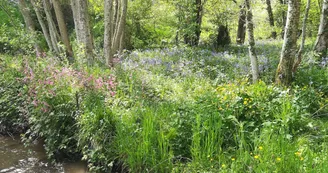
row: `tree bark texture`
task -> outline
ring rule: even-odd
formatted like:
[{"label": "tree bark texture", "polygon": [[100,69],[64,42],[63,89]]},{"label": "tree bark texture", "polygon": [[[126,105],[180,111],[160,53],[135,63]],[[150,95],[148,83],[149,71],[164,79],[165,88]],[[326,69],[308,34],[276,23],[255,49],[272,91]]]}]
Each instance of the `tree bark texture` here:
[{"label": "tree bark texture", "polygon": [[259,79],[259,72],[257,56],[256,54],[255,47],[254,32],[253,17],[252,10],[251,12],[250,0],[245,0],[246,10],[247,10],[246,13],[247,29],[248,37],[249,54],[251,62],[252,73],[253,83],[256,83]]},{"label": "tree bark texture", "polygon": [[113,1],[111,0],[105,0],[104,20],[105,24],[104,38],[104,55],[106,62],[107,65],[111,65],[113,63],[113,59],[111,51],[112,44],[112,31],[113,19],[112,15],[113,5]]},{"label": "tree bark texture", "polygon": [[328,0],[323,0],[321,16],[320,21],[319,29],[316,41],[315,43],[314,50],[320,57],[320,58],[326,55],[327,54],[328,42]]},{"label": "tree bark texture", "polygon": [[296,57],[296,60],[293,66],[293,72],[295,73],[302,60],[302,53],[304,48],[306,37],[306,25],[310,8],[311,2],[311,0],[307,0],[306,10],[305,11],[302,27],[302,39],[301,44]]},{"label": "tree bark texture", "polygon": [[91,31],[89,18],[88,9],[88,0],[71,0],[71,3],[74,19],[75,28],[77,39],[81,49],[82,55],[87,61],[89,66],[93,64],[94,62],[94,57],[93,50],[94,48],[93,43],[93,39]]},{"label": "tree bark texture", "polygon": [[65,46],[67,56],[73,58],[73,53],[72,46],[71,46],[67,30],[67,28],[66,24],[64,20],[64,16],[62,10],[59,0],[52,0],[57,21],[60,33],[61,39]]},{"label": "tree bark texture", "polygon": [[51,52],[53,51],[53,47],[51,41],[50,35],[49,34],[49,30],[43,18],[43,15],[41,10],[42,4],[42,2],[38,0],[31,0],[32,5],[37,16],[38,21],[42,29],[43,34],[46,40],[48,47]]},{"label": "tree bark texture", "polygon": [[195,34],[196,36],[194,42],[195,45],[198,45],[199,43],[201,32],[201,28],[203,12],[203,7],[202,0],[196,0],[196,19],[195,24],[196,22]]},{"label": "tree bark texture", "polygon": [[267,9],[269,20],[270,25],[272,30],[271,34],[271,38],[274,38],[275,39],[277,35],[276,31],[274,29],[276,28],[274,28],[275,26],[273,13],[271,4],[271,0],[266,0],[267,8]]},{"label": "tree bark texture", "polygon": [[78,30],[82,27],[78,26],[80,25],[79,20],[79,12],[77,4],[77,1],[75,0],[71,0],[71,7],[73,15],[74,24],[76,36],[77,42],[81,43],[79,42],[81,42],[81,38],[80,33],[82,33]]},{"label": "tree bark texture", "polygon": [[124,39],[126,20],[128,1],[129,0],[106,0],[105,3],[105,23],[104,44],[104,54],[106,61],[107,65],[111,66],[115,65],[113,63],[113,59],[117,54],[121,54],[123,50],[124,46]]},{"label": "tree bark texture", "polygon": [[244,44],[245,40],[246,32],[246,15],[245,4],[243,3],[240,7],[239,17],[238,22],[238,26],[236,42],[238,44]]},{"label": "tree bark texture", "polygon": [[[19,1],[18,5],[20,10],[22,14],[26,25],[27,31],[31,32],[32,36],[33,34],[34,39],[36,35],[34,22],[33,21],[31,17],[30,10],[27,5],[25,0],[19,0],[18,3]],[[37,42],[34,45],[34,47],[36,51],[37,54],[40,54],[42,50],[41,49]]]},{"label": "tree bark texture", "polygon": [[53,49],[54,49],[56,54],[59,55],[61,52],[60,48],[58,46],[59,39],[58,36],[58,32],[55,24],[53,20],[53,17],[51,11],[50,4],[48,0],[43,0],[43,5],[45,10],[44,10],[45,12],[48,24],[49,32]]},{"label": "tree bark texture", "polygon": [[[282,28],[281,37],[284,38],[285,29],[286,23],[286,12],[284,11],[283,10],[281,15],[282,19]],[[285,5],[286,4],[286,0],[279,0],[279,1],[281,5]]]},{"label": "tree bark texture", "polygon": [[283,85],[288,86],[291,84],[293,75],[292,71],[293,69],[294,60],[296,55],[297,49],[297,42],[298,30],[300,15],[300,6],[301,0],[289,0],[288,4],[288,8],[287,19],[285,30],[284,40],[281,53],[280,61],[277,69],[276,76],[276,83],[280,85]]}]

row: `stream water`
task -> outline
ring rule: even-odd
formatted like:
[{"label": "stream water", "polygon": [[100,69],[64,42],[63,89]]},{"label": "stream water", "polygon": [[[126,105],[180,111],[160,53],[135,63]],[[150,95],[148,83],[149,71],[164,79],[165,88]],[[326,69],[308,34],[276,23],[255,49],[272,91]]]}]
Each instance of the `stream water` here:
[{"label": "stream water", "polygon": [[45,151],[42,143],[36,143],[29,147],[25,147],[20,141],[19,137],[0,136],[0,173],[87,173],[86,164],[83,162],[66,163],[58,164],[51,164],[47,159]]}]

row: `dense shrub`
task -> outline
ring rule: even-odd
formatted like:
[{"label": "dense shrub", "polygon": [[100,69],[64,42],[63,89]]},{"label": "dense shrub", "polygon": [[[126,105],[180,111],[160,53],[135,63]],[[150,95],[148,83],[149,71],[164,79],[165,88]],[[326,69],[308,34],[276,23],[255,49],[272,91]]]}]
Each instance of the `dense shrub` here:
[{"label": "dense shrub", "polygon": [[28,107],[26,102],[26,98],[23,94],[23,86],[18,80],[23,75],[20,71],[20,61],[12,61],[8,62],[8,57],[0,57],[0,134],[9,133],[23,133],[27,126],[26,117],[29,113]]}]

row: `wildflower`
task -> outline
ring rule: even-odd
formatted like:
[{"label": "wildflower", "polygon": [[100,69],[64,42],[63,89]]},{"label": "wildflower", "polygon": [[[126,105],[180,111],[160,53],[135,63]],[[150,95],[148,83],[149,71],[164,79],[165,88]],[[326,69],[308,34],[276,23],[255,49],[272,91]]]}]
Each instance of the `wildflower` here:
[{"label": "wildflower", "polygon": [[300,160],[303,161],[305,159],[302,157],[300,157]]},{"label": "wildflower", "polygon": [[302,153],[298,151],[294,153],[296,154],[294,155],[300,156],[301,154]]},{"label": "wildflower", "polygon": [[263,150],[263,147],[261,146],[258,147],[259,150]]},{"label": "wildflower", "polygon": [[233,161],[235,161],[235,158],[233,157],[230,159]]},{"label": "wildflower", "polygon": [[223,168],[226,168],[226,165],[224,164],[223,163],[221,167]]},{"label": "wildflower", "polygon": [[259,155],[255,155],[254,158],[255,159],[259,159]]},{"label": "wildflower", "polygon": [[243,104],[246,105],[247,103],[246,99]]},{"label": "wildflower", "polygon": [[276,159],[277,162],[280,162],[281,160],[280,156],[279,158],[278,156]]},{"label": "wildflower", "polygon": [[213,161],[213,158],[211,158],[210,161]]}]

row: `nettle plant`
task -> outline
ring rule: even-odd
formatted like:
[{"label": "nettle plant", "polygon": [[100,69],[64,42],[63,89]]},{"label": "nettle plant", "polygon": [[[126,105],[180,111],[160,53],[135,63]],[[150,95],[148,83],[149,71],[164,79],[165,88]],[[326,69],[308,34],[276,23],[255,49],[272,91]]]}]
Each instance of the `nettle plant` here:
[{"label": "nettle plant", "polygon": [[28,97],[28,100],[33,106],[32,112],[30,117],[28,117],[30,128],[27,132],[28,139],[33,139],[36,137],[42,137],[45,141],[45,146],[49,157],[58,159],[79,156],[74,154],[80,153],[80,152],[77,146],[79,128],[77,124],[80,113],[84,111],[81,105],[85,93],[91,92],[95,94],[102,94],[109,99],[115,95],[115,77],[111,75],[98,75],[90,74],[83,70],[77,70],[68,66],[64,66],[55,60],[45,56],[46,57],[34,59],[34,61],[26,58],[23,64],[23,72],[24,76],[21,80],[25,85],[25,91]]}]

